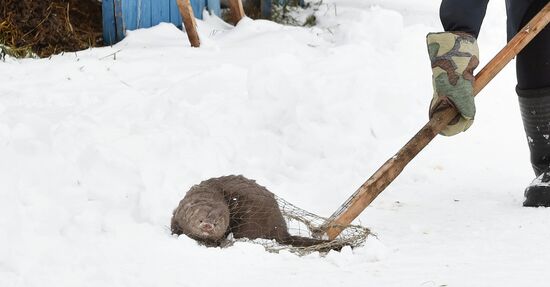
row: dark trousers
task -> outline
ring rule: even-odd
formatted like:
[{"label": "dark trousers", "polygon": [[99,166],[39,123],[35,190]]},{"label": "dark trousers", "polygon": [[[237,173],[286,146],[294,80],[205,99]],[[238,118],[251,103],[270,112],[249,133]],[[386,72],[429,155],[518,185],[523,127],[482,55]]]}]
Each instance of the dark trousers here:
[{"label": "dark trousers", "polygon": [[[518,88],[524,90],[550,88],[550,26],[547,26],[518,54],[516,62],[516,69],[518,84]],[[534,0],[530,1],[522,0],[507,0],[508,24],[508,34],[510,39],[514,35],[546,5],[550,1],[546,0]],[[516,11],[523,12],[521,14]]]},{"label": "dark trousers", "polygon": [[[545,88],[550,88],[550,27],[548,26],[535,38],[531,42],[517,57],[516,65],[518,88],[524,90],[531,90]],[[440,15],[445,31],[464,31],[472,34],[477,37],[486,11],[488,0],[443,0],[440,9]],[[508,39],[510,39],[537,13],[550,1],[548,0],[506,0],[508,21],[507,25]]]}]

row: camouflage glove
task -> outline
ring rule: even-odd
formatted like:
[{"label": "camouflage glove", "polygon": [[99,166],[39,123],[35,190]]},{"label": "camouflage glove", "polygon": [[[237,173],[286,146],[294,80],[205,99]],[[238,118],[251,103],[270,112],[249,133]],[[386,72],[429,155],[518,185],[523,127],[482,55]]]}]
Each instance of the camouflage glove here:
[{"label": "camouflage glove", "polygon": [[473,91],[474,77],[473,72],[479,63],[478,59],[479,53],[476,40],[472,35],[461,32],[443,32],[441,33],[431,33],[427,35],[427,44],[432,68],[434,93],[429,112],[430,118],[436,112],[451,106],[457,110],[459,114],[441,133],[442,135],[449,136],[455,135],[466,130],[472,125],[475,114],[475,107]]}]

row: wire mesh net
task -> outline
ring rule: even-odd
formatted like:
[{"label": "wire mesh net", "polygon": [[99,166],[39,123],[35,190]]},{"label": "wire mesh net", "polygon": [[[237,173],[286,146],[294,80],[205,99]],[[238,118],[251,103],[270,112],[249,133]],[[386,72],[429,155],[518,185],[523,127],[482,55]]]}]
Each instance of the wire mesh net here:
[{"label": "wire mesh net", "polygon": [[[284,250],[300,255],[306,255],[315,252],[325,253],[331,250],[340,250],[342,247],[349,246],[353,248],[362,246],[370,235],[372,235],[370,229],[359,225],[350,225],[343,227],[342,231],[334,240],[326,240],[325,228],[324,224],[328,223],[328,219],[317,215],[300,208],[277,196],[274,196],[277,202],[280,210],[286,222],[289,233],[296,236],[319,239],[324,241],[310,246],[295,246],[287,244],[282,244],[274,240],[258,239],[251,241],[263,245],[268,252],[277,252]],[[250,241],[246,239],[232,239],[236,241]]]}]

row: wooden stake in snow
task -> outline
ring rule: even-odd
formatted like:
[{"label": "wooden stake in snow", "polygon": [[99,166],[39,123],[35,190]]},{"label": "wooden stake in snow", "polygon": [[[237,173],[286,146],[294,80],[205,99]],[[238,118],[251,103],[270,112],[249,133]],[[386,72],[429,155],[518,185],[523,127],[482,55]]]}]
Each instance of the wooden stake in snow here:
[{"label": "wooden stake in snow", "polygon": [[190,0],[176,0],[184,25],[187,35],[192,47],[200,47],[200,40],[196,28],[196,24],[191,4],[190,5]]},{"label": "wooden stake in snow", "polygon": [[244,12],[243,6],[241,0],[229,0],[230,11],[231,10],[232,11],[235,23],[235,24],[239,22],[242,18],[246,16]]},{"label": "wooden stake in snow", "polygon": [[[401,172],[408,163],[453,119],[457,116],[457,112],[453,108],[449,108],[438,113],[402,148],[391,158],[385,163],[329,218],[323,228],[331,241],[340,234],[344,227],[348,225],[382,192]],[[474,94],[478,94],[534,37],[550,22],[550,1],[478,74],[477,73],[474,87]]]}]

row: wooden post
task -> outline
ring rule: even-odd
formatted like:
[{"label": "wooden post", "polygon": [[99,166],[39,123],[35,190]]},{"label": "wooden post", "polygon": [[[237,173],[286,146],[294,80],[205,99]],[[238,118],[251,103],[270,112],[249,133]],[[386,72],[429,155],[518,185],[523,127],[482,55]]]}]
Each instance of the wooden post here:
[{"label": "wooden post", "polygon": [[272,0],[262,0],[260,1],[261,9],[260,7],[261,13],[261,15],[263,19],[271,19],[272,15]]},{"label": "wooden post", "polygon": [[236,24],[244,17],[246,16],[244,12],[243,6],[241,0],[229,0],[229,5],[233,15],[235,23]]},{"label": "wooden post", "polygon": [[177,4],[182,17],[182,18],[187,35],[192,47],[200,47],[200,40],[196,28],[196,24],[195,19],[191,5],[189,0],[177,0]]},{"label": "wooden post", "polygon": [[[337,237],[345,227],[349,225],[401,172],[408,163],[453,119],[457,116],[457,112],[451,108],[434,115],[431,119],[412,139],[370,177],[326,222],[323,227],[329,239],[333,239]],[[550,2],[497,54],[476,76],[474,87],[474,94],[478,94],[534,37],[550,22]]]}]

